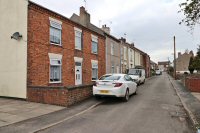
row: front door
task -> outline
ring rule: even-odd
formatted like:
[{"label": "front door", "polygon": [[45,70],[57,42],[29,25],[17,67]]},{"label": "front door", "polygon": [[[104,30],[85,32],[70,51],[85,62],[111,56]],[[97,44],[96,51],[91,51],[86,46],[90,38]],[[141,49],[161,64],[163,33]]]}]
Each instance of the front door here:
[{"label": "front door", "polygon": [[82,64],[80,62],[76,62],[75,65],[75,85],[79,85],[82,84]]}]

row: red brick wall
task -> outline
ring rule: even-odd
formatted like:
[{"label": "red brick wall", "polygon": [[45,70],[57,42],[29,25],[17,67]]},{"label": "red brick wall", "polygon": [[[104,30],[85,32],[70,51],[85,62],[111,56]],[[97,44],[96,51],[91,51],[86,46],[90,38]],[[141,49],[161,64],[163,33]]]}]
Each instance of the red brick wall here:
[{"label": "red brick wall", "polygon": [[91,95],[92,97],[92,86],[82,86],[80,87],[75,88],[71,87],[73,88],[68,88],[68,100],[67,105],[69,106],[84,100],[90,97]]},{"label": "red brick wall", "polygon": [[187,77],[185,80],[185,85],[190,91],[195,92],[200,92],[200,78]]},{"label": "red brick wall", "polygon": [[58,105],[63,106],[67,106],[68,100],[68,90],[63,88],[64,87],[52,88],[34,87],[28,87],[27,92],[27,97],[28,101],[42,103]]},{"label": "red brick wall", "polygon": [[[105,73],[105,39],[104,37],[85,28],[79,25],[74,23],[67,19],[54,13],[50,12],[50,11],[30,3],[28,13],[28,65],[27,63],[28,69],[28,74],[27,82],[28,86],[72,86],[75,84],[74,67],[75,69],[74,56],[82,57],[83,59],[82,67],[83,71],[83,84],[91,84],[91,76],[92,68],[91,60],[98,60],[99,73],[98,71],[99,77]],[[62,60],[62,83],[58,84],[49,84],[49,62],[50,64],[48,53],[52,53],[59,54],[63,55]],[[50,27],[49,16],[63,22],[62,23],[62,46],[56,46],[50,44],[50,38],[49,31]],[[74,27],[82,29],[83,35],[83,50],[81,51],[75,50],[75,38]],[[91,34],[98,36],[98,55],[92,54],[91,51]]]},{"label": "red brick wall", "polygon": [[27,99],[32,102],[36,102],[40,103],[51,104],[55,105],[66,106],[66,107],[74,104],[84,100],[92,96],[92,86],[90,85],[86,85],[88,86],[70,87],[35,87],[29,86],[28,88]]},{"label": "red brick wall", "polygon": [[[27,82],[27,100],[30,101],[57,105],[66,106],[71,105],[82,100],[86,99],[92,95],[92,86],[84,86],[92,83],[91,79],[92,75],[92,67],[91,60],[98,60],[98,77],[102,76],[105,72],[106,67],[105,64],[105,37],[94,32],[80,25],[75,23],[64,17],[54,13],[48,10],[38,6],[30,2],[28,9],[28,45]],[[49,53],[59,54],[62,55],[62,83],[55,84],[49,83],[50,63],[48,52]],[[58,46],[50,44],[50,24],[49,17],[56,19],[62,22],[62,46]],[[67,87],[75,85],[75,66],[74,57],[79,57],[83,58],[82,67],[82,72],[83,86],[76,87]],[[83,51],[75,50],[75,38],[74,27],[82,29],[83,39]],[[98,37],[98,54],[96,55],[91,53],[91,34],[92,34]]]},{"label": "red brick wall", "polygon": [[148,55],[146,54],[141,57],[143,57],[143,61],[146,74],[147,79],[149,76],[150,78],[150,59]]}]

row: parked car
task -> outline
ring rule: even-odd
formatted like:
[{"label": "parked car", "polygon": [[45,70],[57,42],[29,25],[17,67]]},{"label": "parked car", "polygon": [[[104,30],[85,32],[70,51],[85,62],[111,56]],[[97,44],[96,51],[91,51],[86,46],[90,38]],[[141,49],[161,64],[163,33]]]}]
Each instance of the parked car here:
[{"label": "parked car", "polygon": [[156,71],[156,75],[162,75],[162,71],[158,69]]},{"label": "parked car", "polygon": [[144,85],[145,81],[145,70],[143,69],[139,69],[131,68],[128,70],[128,74],[134,81],[135,83],[136,81],[137,85],[139,85],[143,83]]},{"label": "parked car", "polygon": [[107,74],[105,75],[104,75],[98,80],[96,82],[93,86],[93,95],[98,98],[102,96],[106,96],[121,97],[125,100],[123,101],[128,101],[131,94],[136,94],[137,90],[137,85],[129,75],[125,74]]}]

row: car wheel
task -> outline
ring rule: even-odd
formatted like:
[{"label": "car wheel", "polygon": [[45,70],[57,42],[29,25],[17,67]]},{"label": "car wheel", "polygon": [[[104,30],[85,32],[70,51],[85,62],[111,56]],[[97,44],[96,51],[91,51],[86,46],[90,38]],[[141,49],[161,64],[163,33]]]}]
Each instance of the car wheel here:
[{"label": "car wheel", "polygon": [[127,88],[124,98],[123,99],[126,103],[129,99],[129,90]]},{"label": "car wheel", "polygon": [[95,96],[96,101],[97,100],[99,100],[103,97],[99,96]]},{"label": "car wheel", "polygon": [[138,85],[139,87],[141,84],[139,80]]},{"label": "car wheel", "polygon": [[137,87],[135,91],[135,92],[132,94],[137,95]]}]

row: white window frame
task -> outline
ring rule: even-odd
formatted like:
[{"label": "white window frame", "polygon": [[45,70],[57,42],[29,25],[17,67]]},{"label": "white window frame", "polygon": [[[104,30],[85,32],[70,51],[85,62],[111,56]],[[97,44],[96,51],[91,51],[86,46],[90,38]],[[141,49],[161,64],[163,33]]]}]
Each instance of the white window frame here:
[{"label": "white window frame", "polygon": [[92,67],[92,71],[94,69],[97,69],[97,73],[96,77],[97,75],[96,79],[92,79],[93,77],[92,73],[91,71],[91,76],[92,81],[98,80],[98,61],[96,60],[91,60]]},{"label": "white window frame", "polygon": [[120,50],[120,55],[122,60],[123,58],[123,54],[124,50],[123,49],[125,48],[121,47]]},{"label": "white window frame", "polygon": [[114,55],[114,43],[111,43],[111,55]]},{"label": "white window frame", "polygon": [[[50,53],[48,54],[49,56],[50,62],[49,69],[49,83],[62,83],[62,55]],[[50,80],[51,78],[51,65],[56,66],[60,66],[60,81],[52,81]],[[60,64],[52,64],[53,61],[56,61],[54,60],[59,61],[60,61]]]},{"label": "white window frame", "polygon": [[[62,81],[62,63],[61,59],[50,59],[50,78],[49,80],[50,80],[50,83],[61,83]],[[51,81],[50,79],[51,79],[51,66],[59,66],[60,68],[59,67],[60,71],[60,75],[59,73],[60,76],[59,79],[61,80],[57,81]],[[53,61],[58,61],[61,63],[59,64],[52,64]]]},{"label": "white window frame", "polygon": [[[91,35],[92,40],[91,45],[91,53],[96,54],[98,54],[98,37],[94,35]],[[95,47],[97,47],[97,51],[95,53],[93,50],[93,44],[94,42],[97,46]]]},{"label": "white window frame", "polygon": [[127,47],[124,46],[124,60],[127,60]]},{"label": "white window frame", "polygon": [[[50,44],[61,46],[62,46],[62,22],[58,20],[51,18],[49,18],[50,24],[50,31],[49,32],[50,38],[49,42],[50,40]],[[60,37],[59,40],[60,38],[60,43],[52,42],[51,41],[51,28],[52,28],[56,29],[60,31]]]},{"label": "white window frame", "polygon": [[133,61],[133,50],[131,48],[130,50],[131,62]]},{"label": "white window frame", "polygon": [[[74,27],[75,36],[75,49],[80,50],[82,50],[82,30],[78,28]],[[77,42],[76,38],[77,39],[78,37],[80,39],[79,42]],[[80,44],[77,43],[79,43],[80,41]]]}]

